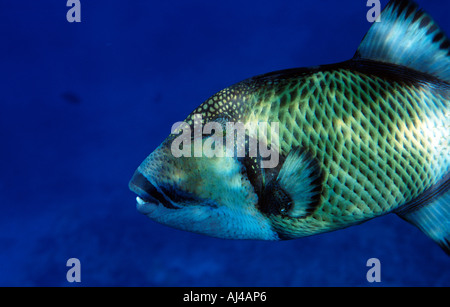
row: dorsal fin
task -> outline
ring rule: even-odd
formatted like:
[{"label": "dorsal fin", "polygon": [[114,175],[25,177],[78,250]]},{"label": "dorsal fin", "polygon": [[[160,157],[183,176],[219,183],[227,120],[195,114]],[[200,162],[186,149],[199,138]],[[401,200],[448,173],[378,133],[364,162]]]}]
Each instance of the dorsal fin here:
[{"label": "dorsal fin", "polygon": [[355,55],[354,59],[362,58],[404,66],[412,69],[430,74],[446,82],[450,82],[450,41],[444,33],[430,16],[419,8],[417,4],[409,0],[391,0],[382,12],[380,16],[380,22],[375,22],[366,34]]}]

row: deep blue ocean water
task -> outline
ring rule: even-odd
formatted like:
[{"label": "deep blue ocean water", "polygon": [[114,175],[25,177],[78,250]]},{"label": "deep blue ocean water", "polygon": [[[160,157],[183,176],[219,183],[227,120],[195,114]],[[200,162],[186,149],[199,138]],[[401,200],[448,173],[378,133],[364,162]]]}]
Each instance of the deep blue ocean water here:
[{"label": "deep blue ocean water", "polygon": [[[366,0],[212,1],[81,1],[81,23],[68,23],[66,1],[37,1],[19,0],[0,2],[0,66],[1,72],[0,95],[0,286],[373,286],[450,286],[450,260],[441,249],[416,228],[394,215],[387,215],[357,226],[326,234],[283,242],[237,241],[217,239],[173,229],[153,222],[135,210],[135,195],[128,189],[128,181],[139,164],[170,132],[172,124],[185,118],[191,111],[212,94],[234,83],[255,75],[281,69],[338,62],[351,58],[370,24],[366,19]],[[446,32],[450,34],[450,2],[446,0],[419,0],[419,4],[432,15]],[[81,284],[69,283],[66,279],[68,258],[79,258],[81,265]],[[377,257],[381,264],[381,283],[368,283],[366,261]]]}]

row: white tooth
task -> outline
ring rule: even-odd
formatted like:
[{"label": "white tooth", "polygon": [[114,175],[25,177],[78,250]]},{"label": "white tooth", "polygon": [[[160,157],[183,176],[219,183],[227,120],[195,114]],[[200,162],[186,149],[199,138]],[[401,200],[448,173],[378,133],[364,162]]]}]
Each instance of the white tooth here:
[{"label": "white tooth", "polygon": [[136,208],[138,211],[139,212],[146,215],[150,214],[158,208],[158,206],[157,205],[153,205],[150,203],[148,203],[143,200],[139,197],[136,197],[137,205],[136,203]]},{"label": "white tooth", "polygon": [[136,197],[136,199],[137,203],[141,205],[145,205],[147,203],[140,198],[141,197]]}]

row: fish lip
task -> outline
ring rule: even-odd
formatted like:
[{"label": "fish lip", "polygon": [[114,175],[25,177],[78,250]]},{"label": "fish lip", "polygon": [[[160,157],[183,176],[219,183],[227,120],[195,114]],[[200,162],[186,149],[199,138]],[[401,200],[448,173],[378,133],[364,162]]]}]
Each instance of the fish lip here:
[{"label": "fish lip", "polygon": [[184,208],[197,205],[205,206],[209,206],[216,209],[219,205],[214,201],[201,198],[189,192],[183,190],[173,185],[164,184],[160,185],[153,184],[152,181],[145,176],[138,170],[137,170],[130,181],[129,186],[130,190],[137,194],[136,201],[137,208],[139,212],[145,213],[150,210],[152,211],[160,205],[168,209],[178,210]]},{"label": "fish lip", "polygon": [[136,198],[136,207],[137,211],[145,215],[150,214],[154,211],[159,207],[158,203],[150,203],[146,202],[143,200],[138,196]]},{"label": "fish lip", "polygon": [[153,204],[160,204],[169,209],[179,209],[183,208],[178,205],[165,194],[159,187],[155,185],[149,180],[140,172],[136,171],[129,183],[129,189],[138,195],[137,200],[137,205],[141,207],[146,205]]}]

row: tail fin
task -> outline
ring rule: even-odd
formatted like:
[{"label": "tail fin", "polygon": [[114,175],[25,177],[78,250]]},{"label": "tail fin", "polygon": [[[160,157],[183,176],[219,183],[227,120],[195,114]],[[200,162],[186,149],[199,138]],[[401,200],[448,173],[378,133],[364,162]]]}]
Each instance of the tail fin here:
[{"label": "tail fin", "polygon": [[450,82],[450,41],[444,33],[430,16],[419,8],[414,2],[407,0],[391,0],[381,14],[379,22],[374,23],[365,36],[356,53],[354,59],[361,58],[405,66],[412,69],[430,74],[446,82]]}]

